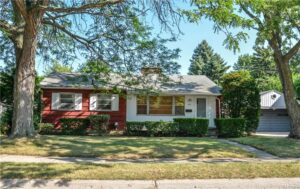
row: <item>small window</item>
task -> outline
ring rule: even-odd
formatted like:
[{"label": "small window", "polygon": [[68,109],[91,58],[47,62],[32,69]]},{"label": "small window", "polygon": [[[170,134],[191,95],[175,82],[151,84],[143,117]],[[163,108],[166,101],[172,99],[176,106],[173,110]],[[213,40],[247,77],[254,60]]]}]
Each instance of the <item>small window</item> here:
[{"label": "small window", "polygon": [[59,108],[57,109],[64,110],[74,110],[75,108],[75,95],[71,93],[60,93],[59,96]]},{"label": "small window", "polygon": [[144,115],[142,114],[147,114],[147,97],[145,96],[137,96],[137,114]]},{"label": "small window", "polygon": [[185,101],[185,97],[183,96],[176,96],[174,97],[175,99],[175,115],[184,115]]},{"label": "small window", "polygon": [[97,96],[97,110],[111,110],[112,108],[112,95],[106,94],[100,94],[98,95]]}]

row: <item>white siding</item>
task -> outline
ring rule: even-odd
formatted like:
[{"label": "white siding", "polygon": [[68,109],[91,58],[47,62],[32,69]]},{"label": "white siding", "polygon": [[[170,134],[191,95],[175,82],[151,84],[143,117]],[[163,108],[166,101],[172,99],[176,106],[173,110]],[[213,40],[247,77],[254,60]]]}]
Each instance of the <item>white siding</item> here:
[{"label": "white siding", "polygon": [[[284,109],[286,108],[284,99],[283,95],[278,92],[274,91],[270,91],[262,95],[261,96],[261,108],[264,109],[270,109],[268,108],[275,109]],[[276,98],[271,98],[274,97]]]},{"label": "white siding", "polygon": [[209,120],[209,127],[215,127],[214,123],[214,119],[216,116],[216,97],[212,96],[197,96],[195,95],[185,96],[185,111],[186,109],[190,109],[193,111],[191,112],[185,112],[185,116],[178,116],[158,115],[159,116],[153,115],[137,115],[136,112],[137,112],[136,105],[136,95],[129,95],[128,94],[126,104],[127,102],[126,119],[128,121],[172,121],[174,117],[175,118],[185,117],[190,118],[196,118],[197,116],[197,98],[206,98],[206,113],[207,117]]}]

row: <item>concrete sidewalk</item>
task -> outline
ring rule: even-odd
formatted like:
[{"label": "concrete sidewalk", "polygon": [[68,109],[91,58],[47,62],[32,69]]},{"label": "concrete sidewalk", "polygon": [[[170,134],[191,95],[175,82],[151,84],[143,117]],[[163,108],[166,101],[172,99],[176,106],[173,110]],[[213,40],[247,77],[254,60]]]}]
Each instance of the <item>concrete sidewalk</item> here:
[{"label": "concrete sidewalk", "polygon": [[260,136],[275,137],[281,137],[285,138],[283,137],[288,137],[289,133],[290,132],[257,132],[253,135]]},{"label": "concrete sidewalk", "polygon": [[77,189],[84,189],[88,188],[99,189],[196,189],[194,188],[201,189],[241,189],[239,188],[248,189],[266,189],[264,188],[273,189],[300,189],[300,178],[258,178],[256,179],[217,179],[195,180],[134,180],[130,181],[120,180],[73,180],[69,181],[65,180],[42,180],[8,179],[4,179],[0,180],[0,188],[5,189],[37,189],[41,188],[46,189],[62,189],[66,188]]},{"label": "concrete sidewalk", "polygon": [[256,155],[257,158],[264,159],[277,159],[278,157],[264,151],[248,145],[241,144],[237,142],[223,139],[218,139],[224,142],[225,143],[227,143],[241,148],[246,151]]},{"label": "concrete sidewalk", "polygon": [[73,157],[60,157],[52,156],[48,157],[34,156],[7,155],[0,155],[0,163],[6,162],[25,163],[91,163],[100,164],[123,163],[201,163],[199,162],[208,163],[213,163],[236,162],[291,162],[300,161],[300,158],[202,158],[196,159],[192,158],[188,159],[164,158],[154,159],[111,159],[95,158]]}]

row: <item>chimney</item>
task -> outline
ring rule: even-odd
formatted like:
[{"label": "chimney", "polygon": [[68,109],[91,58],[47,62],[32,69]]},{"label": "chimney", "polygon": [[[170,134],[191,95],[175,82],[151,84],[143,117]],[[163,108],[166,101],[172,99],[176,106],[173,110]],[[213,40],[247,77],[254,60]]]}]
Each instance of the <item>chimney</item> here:
[{"label": "chimney", "polygon": [[152,75],[160,75],[162,72],[161,68],[157,67],[142,67],[141,70],[141,72],[143,76]]}]

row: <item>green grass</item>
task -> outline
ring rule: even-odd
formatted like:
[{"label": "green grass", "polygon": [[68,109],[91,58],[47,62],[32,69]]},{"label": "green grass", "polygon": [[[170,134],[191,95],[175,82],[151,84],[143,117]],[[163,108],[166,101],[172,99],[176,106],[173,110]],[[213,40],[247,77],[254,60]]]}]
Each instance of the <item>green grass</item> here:
[{"label": "green grass", "polygon": [[288,138],[274,137],[250,136],[252,137],[247,137],[232,139],[233,140],[243,144],[249,145],[265,151],[277,156],[281,157],[300,158],[300,140]]},{"label": "green grass", "polygon": [[201,179],[224,178],[242,178],[273,177],[300,177],[300,162],[282,163],[255,163],[191,163],[183,164],[161,163],[153,163],[117,164],[56,164],[22,163],[1,163],[1,174],[0,178],[15,178],[42,179],[88,179],[107,180],[122,179],[126,180],[173,179]]},{"label": "green grass", "polygon": [[86,157],[99,157],[111,159],[124,158],[132,159],[141,158],[211,158],[235,158],[254,157],[254,155],[247,152],[238,147],[224,143],[216,139],[208,138],[185,137],[187,138],[171,138],[166,137],[158,138],[134,137],[107,137],[85,136],[39,136],[39,137],[28,139],[24,138],[11,140],[7,138],[1,140],[0,154],[25,155],[48,156],[63,156]]}]

